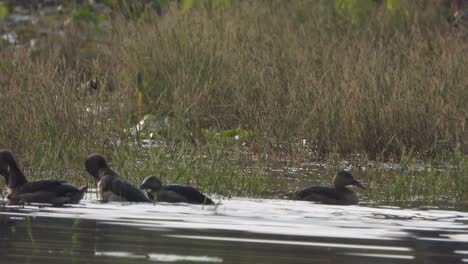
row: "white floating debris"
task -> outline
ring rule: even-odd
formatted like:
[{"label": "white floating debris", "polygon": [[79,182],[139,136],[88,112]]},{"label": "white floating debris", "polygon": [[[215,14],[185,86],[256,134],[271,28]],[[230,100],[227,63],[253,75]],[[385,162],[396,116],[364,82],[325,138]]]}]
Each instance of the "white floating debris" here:
[{"label": "white floating debris", "polygon": [[5,40],[8,44],[13,45],[18,44],[18,37],[16,33],[14,32],[9,32],[2,35],[1,34],[1,39]]}]

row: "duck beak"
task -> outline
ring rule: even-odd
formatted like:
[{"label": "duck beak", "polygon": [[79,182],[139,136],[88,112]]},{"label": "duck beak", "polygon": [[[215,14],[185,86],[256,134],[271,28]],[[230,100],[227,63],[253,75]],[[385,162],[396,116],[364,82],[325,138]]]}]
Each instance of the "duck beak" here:
[{"label": "duck beak", "polygon": [[353,185],[360,188],[365,189],[367,188],[360,182],[356,180],[353,180],[352,185]]}]

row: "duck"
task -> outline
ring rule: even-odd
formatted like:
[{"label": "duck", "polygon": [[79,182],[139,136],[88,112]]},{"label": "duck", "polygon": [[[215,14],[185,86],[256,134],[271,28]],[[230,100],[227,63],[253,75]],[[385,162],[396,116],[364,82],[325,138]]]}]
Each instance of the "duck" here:
[{"label": "duck", "polygon": [[350,172],[343,170],[337,173],[333,179],[331,187],[323,186],[313,186],[291,193],[292,198],[296,200],[311,201],[317,202],[325,204],[340,205],[353,205],[358,204],[359,200],[355,193],[351,190],[346,187],[349,186],[355,186],[360,188],[365,189],[365,186],[360,182],[356,180]]},{"label": "duck", "polygon": [[12,205],[38,203],[51,204],[55,206],[61,206],[65,204],[76,204],[80,202],[87,190],[87,186],[83,186],[79,188],[72,184],[62,179],[42,179],[34,181],[29,181],[27,180],[23,171],[18,164],[14,154],[9,150],[0,150],[0,174],[4,177],[6,185],[6,194],[7,204]]},{"label": "duck", "polygon": [[117,201],[138,202],[153,202],[144,193],[144,192],[129,182],[124,178],[120,176],[113,170],[109,166],[104,156],[100,154],[92,154],[85,159],[85,168],[88,173],[98,181],[98,192],[103,202]]},{"label": "duck", "polygon": [[173,203],[186,203],[195,204],[214,205],[215,203],[209,198],[203,194],[195,188],[191,186],[183,185],[163,185],[160,179],[155,176],[149,176],[145,178],[140,186],[140,189],[145,190],[149,199],[153,201]]}]

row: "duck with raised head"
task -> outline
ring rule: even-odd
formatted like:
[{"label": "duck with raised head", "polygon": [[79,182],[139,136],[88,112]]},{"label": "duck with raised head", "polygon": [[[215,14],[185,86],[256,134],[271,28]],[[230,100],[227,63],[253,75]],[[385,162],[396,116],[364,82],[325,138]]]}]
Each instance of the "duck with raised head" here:
[{"label": "duck with raised head", "polygon": [[85,167],[88,173],[98,181],[98,192],[103,202],[116,201],[141,202],[152,202],[152,200],[148,199],[142,191],[112,170],[103,155],[98,154],[92,154],[85,161]]},{"label": "duck with raised head", "polygon": [[146,190],[148,198],[153,201],[175,203],[185,203],[198,204],[213,205],[214,202],[195,188],[191,186],[183,185],[163,185],[160,179],[155,176],[150,176],[145,178],[140,187],[141,190]]},{"label": "duck with raised head", "polygon": [[5,179],[7,195],[7,204],[13,204],[36,203],[43,203],[55,205],[72,204],[77,204],[83,197],[87,189],[87,186],[85,186],[78,188],[64,180],[58,179],[44,179],[33,181],[29,181],[27,180],[14,155],[10,150],[0,150],[0,173]]},{"label": "duck with raised head", "polygon": [[365,189],[361,182],[357,181],[350,172],[344,170],[337,173],[332,182],[333,185],[331,187],[321,186],[313,186],[291,193],[292,198],[296,200],[312,201],[319,202],[324,204],[347,205],[357,204],[359,200],[355,193],[351,190],[345,186],[355,186],[360,188]]}]

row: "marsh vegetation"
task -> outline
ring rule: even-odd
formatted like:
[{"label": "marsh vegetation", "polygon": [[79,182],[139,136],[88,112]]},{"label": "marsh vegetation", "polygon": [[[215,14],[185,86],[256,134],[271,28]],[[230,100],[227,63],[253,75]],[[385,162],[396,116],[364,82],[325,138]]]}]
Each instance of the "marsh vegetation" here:
[{"label": "marsh vegetation", "polygon": [[[0,140],[2,147],[12,149],[18,155],[30,178],[62,177],[80,186],[92,180],[84,172],[83,161],[90,153],[104,153],[119,173],[137,183],[150,174],[159,175],[166,182],[190,183],[209,193],[277,198],[279,193],[312,183],[328,183],[338,168],[349,168],[370,187],[360,194],[370,201],[381,204],[417,202],[424,205],[465,205],[468,132],[465,128],[468,112],[468,76],[466,72],[468,46],[464,32],[446,19],[454,12],[441,1],[371,1],[363,7],[346,6],[339,1],[269,0],[263,1],[143,1],[99,1],[64,4],[60,12],[39,20],[51,33],[44,37],[29,27],[19,26],[11,28],[19,37],[14,46],[3,43],[0,52]],[[2,19],[8,19],[7,9],[16,4],[6,1]],[[38,45],[30,46],[30,38],[40,38]],[[139,124],[146,116],[149,125]]]}]

